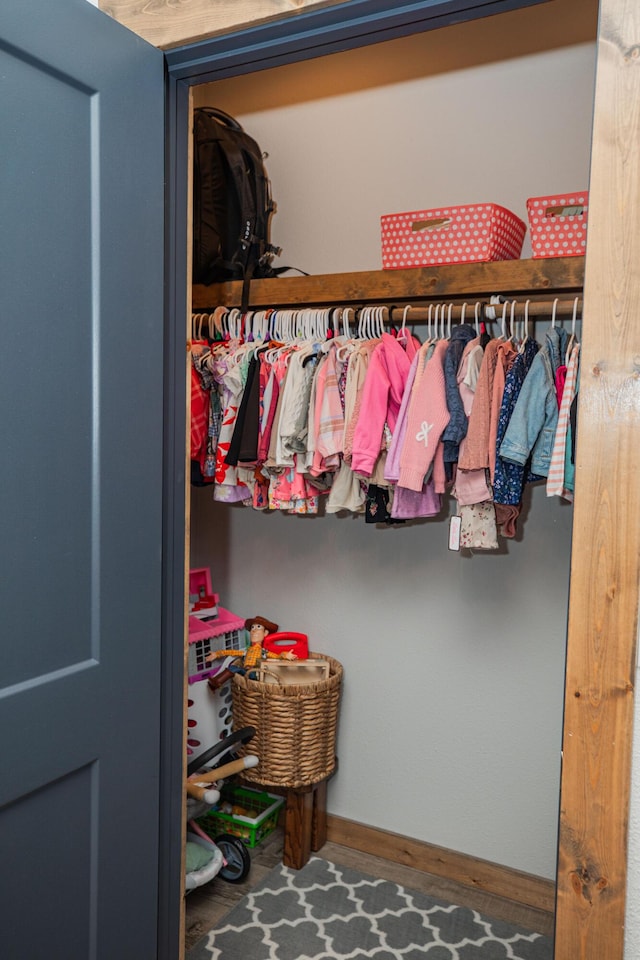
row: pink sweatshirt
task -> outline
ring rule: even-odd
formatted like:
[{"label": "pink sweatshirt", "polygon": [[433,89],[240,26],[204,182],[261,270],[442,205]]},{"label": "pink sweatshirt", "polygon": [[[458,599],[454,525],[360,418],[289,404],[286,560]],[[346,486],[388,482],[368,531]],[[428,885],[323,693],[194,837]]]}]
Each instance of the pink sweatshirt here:
[{"label": "pink sweatshirt", "polygon": [[416,491],[420,491],[429,468],[433,461],[443,431],[449,421],[450,417],[446,402],[445,381],[443,369],[444,356],[449,344],[446,339],[437,343],[434,351],[425,368],[422,378],[411,399],[407,424],[407,429],[400,460],[400,472],[398,485]]},{"label": "pink sweatshirt", "polygon": [[371,358],[364,385],[360,412],[354,433],[351,466],[352,470],[363,476],[371,476],[383,445],[383,435],[385,423],[394,431],[413,357],[416,351],[416,343],[412,337],[408,338],[406,348],[395,338],[388,333],[384,333]]}]

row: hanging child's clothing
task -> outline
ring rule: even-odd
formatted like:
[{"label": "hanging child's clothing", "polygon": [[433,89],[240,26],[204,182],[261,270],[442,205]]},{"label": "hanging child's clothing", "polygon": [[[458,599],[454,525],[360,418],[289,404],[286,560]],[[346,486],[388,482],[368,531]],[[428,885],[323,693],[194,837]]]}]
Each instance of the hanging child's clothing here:
[{"label": "hanging child's clothing", "polygon": [[531,471],[538,476],[545,478],[548,474],[558,418],[558,409],[555,382],[555,374],[564,357],[567,337],[566,331],[552,328],[546,332],[545,343],[534,358],[519,395],[498,453],[504,460],[524,466],[531,456]]},{"label": "hanging child's clothing", "polygon": [[547,496],[560,496],[569,501],[573,501],[573,491],[572,478],[567,481],[566,474],[566,454],[570,409],[577,392],[579,357],[579,344],[574,344],[566,371],[557,427],[547,480],[546,489]]},{"label": "hanging child's clothing", "polygon": [[389,334],[384,333],[379,344],[372,353],[362,393],[361,410],[354,431],[351,465],[354,472],[366,477],[371,477],[376,463],[384,447],[385,424],[393,434],[402,401],[404,390],[412,360],[416,352],[416,344],[413,337],[407,337],[406,346]]},{"label": "hanging child's clothing", "polygon": [[[443,364],[448,342],[443,340],[436,344],[433,354],[427,363],[421,380],[410,402],[406,436],[400,458],[400,472],[398,485],[417,492],[421,491],[426,478],[434,466],[438,446],[441,442],[442,433],[449,421],[449,412],[447,407]],[[444,474],[444,462],[441,448],[439,460]]]}]

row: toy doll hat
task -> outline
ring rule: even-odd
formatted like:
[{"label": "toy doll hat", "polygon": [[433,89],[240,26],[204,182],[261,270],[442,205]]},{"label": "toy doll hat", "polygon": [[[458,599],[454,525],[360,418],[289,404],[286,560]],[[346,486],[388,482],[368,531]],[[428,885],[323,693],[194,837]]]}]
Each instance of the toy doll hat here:
[{"label": "toy doll hat", "polygon": [[278,631],[278,625],[260,616],[255,616],[255,617],[245,620],[245,629],[250,631],[253,624],[258,624],[264,627],[267,633],[274,633]]}]

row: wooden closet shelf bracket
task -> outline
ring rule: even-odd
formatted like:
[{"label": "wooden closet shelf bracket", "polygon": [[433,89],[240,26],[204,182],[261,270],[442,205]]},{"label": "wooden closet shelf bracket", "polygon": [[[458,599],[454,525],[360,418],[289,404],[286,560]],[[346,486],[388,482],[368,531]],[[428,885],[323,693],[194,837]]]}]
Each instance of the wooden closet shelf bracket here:
[{"label": "wooden closet shelf bracket", "polygon": [[[251,281],[249,303],[252,308],[275,306],[325,306],[369,303],[401,305],[410,301],[428,303],[455,298],[461,300],[487,299],[492,293],[508,297],[581,294],[584,278],[584,256],[565,258],[517,260],[482,263],[448,265],[414,269],[284,277]],[[240,306],[243,282],[234,281],[207,286],[194,284],[192,292],[193,311],[211,309],[217,306]]]}]

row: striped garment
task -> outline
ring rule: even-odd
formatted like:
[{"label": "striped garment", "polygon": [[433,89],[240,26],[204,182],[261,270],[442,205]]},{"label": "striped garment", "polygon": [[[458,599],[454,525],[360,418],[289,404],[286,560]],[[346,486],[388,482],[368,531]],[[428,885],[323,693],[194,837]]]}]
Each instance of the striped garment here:
[{"label": "striped garment", "polygon": [[570,502],[573,502],[573,492],[565,488],[565,452],[570,411],[571,405],[576,393],[579,364],[579,346],[577,342],[573,347],[567,368],[566,376],[558,418],[554,445],[547,479],[546,492],[548,497],[559,496]]}]

